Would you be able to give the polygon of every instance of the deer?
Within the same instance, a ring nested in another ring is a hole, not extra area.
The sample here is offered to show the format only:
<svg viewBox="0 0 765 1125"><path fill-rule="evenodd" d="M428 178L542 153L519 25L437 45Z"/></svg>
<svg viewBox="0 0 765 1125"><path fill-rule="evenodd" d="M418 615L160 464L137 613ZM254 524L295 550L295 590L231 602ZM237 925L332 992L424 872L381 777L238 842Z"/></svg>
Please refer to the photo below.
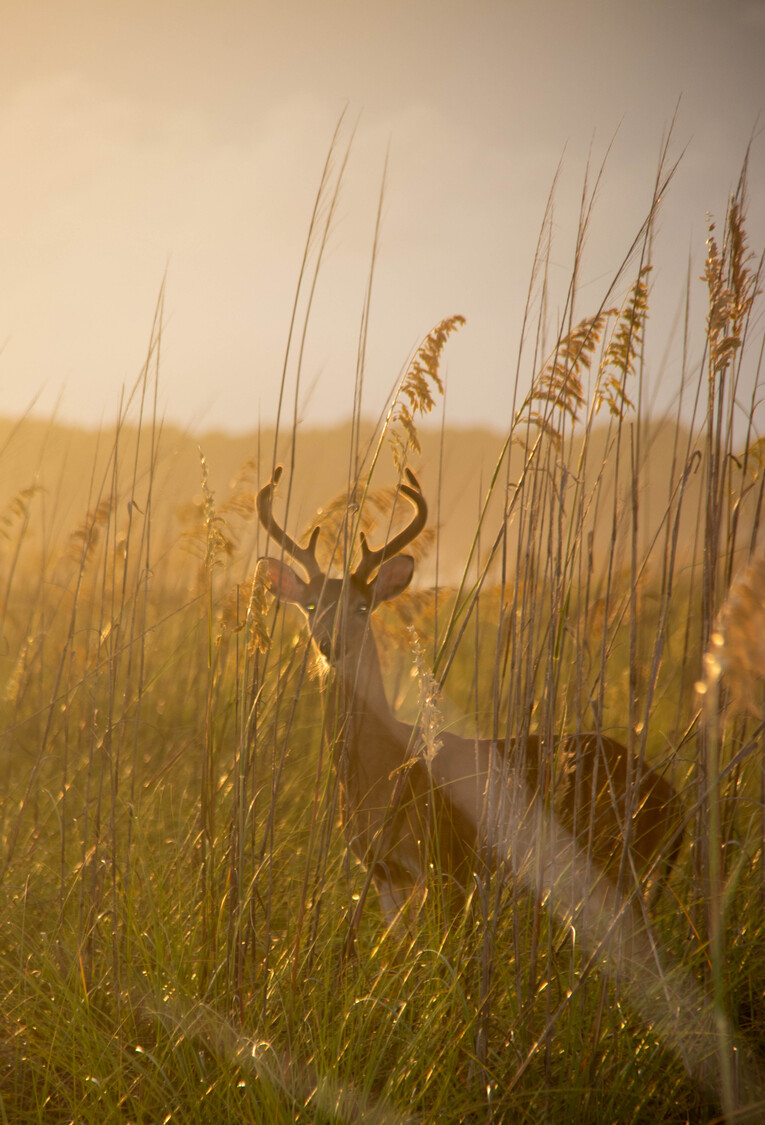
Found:
<svg viewBox="0 0 765 1125"><path fill-rule="evenodd" d="M306 546L301 546L277 523L273 513L274 494L282 472L280 465L256 497L258 516L269 536L282 550L282 556L260 559L276 599L296 605L306 616L312 643L330 667L334 678L327 697L325 729L339 783L341 821L349 848L366 868L388 926L412 929L435 871L449 913L464 905L480 865L494 863L497 855L517 847L533 852L535 831L529 813L544 801L543 741L536 735L503 739L466 738L444 729L429 752L423 752L420 729L397 718L387 698L379 654L370 619L379 605L399 597L412 582L416 560L404 551L426 527L428 508L418 480L409 468L399 490L414 509L410 522L379 549L371 549L363 532L359 536L361 558L353 571L331 578L316 560L321 523L314 528ZM677 857L683 836L677 792L661 772L638 760L623 744L600 732L563 735L552 748L558 764L551 816L570 846L608 880L613 880L625 854L635 876L661 864L667 872ZM492 839L492 815L505 831ZM299 575L287 559L305 573Z"/></svg>

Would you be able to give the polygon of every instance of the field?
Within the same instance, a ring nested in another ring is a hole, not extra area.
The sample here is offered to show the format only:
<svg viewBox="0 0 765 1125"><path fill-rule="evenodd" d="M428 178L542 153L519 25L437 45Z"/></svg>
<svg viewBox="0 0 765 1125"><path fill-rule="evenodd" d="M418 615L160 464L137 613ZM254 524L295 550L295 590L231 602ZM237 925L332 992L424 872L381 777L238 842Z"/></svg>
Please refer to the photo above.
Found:
<svg viewBox="0 0 765 1125"><path fill-rule="evenodd" d="M765 769L762 752L765 580L761 553L765 450L757 429L763 332L758 261L747 248L743 186L708 243L705 279L694 283L708 304L702 363L689 367L674 417L651 418L644 401L643 336L649 313L652 215L637 240L620 298L611 292L583 318L570 302L548 347L540 324L519 364L517 407L504 434L472 434L427 427L440 393L439 363L460 318L441 322L410 361L385 419L351 422L329 435L288 426L235 441L208 434L200 448L156 419L160 327L152 335L147 361L112 432L87 436L29 419L0 426L0 624L2 805L0 811L0 1120L5 1123L128 1122L695 1122L761 1120L765 1112ZM359 519L373 541L384 540L400 465L417 470L431 509L414 588L375 616L389 698L410 722L438 679L436 721L468 735L602 728L674 782L683 806L684 844L661 892L639 912L653 955L638 967L522 876L477 875L470 906L445 929L437 893L428 896L414 935L390 932L338 825L336 780L322 735L324 684L299 613L274 605L255 563L267 541L254 516L254 497L277 461L285 463L278 509L295 536L309 528L320 504L324 528Z"/></svg>

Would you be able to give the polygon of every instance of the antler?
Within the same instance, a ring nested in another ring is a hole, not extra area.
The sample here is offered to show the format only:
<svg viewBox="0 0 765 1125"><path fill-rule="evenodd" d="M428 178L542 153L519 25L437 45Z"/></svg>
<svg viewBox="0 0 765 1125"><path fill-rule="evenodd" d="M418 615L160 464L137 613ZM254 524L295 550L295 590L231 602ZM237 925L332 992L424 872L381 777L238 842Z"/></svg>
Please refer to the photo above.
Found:
<svg viewBox="0 0 765 1125"><path fill-rule="evenodd" d="M367 581L372 573L381 565L384 559L393 557L416 538L425 526L427 519L427 505L416 477L407 467L406 474L410 483L400 485L400 492L406 496L416 509L414 517L410 523L380 549L376 550L369 549L364 532L359 536L362 550L362 559L353 575L363 581Z"/></svg>
<svg viewBox="0 0 765 1125"><path fill-rule="evenodd" d="M307 547L301 547L276 523L272 511L273 492L282 474L282 466L277 466L274 470L272 480L258 492L256 503L258 514L261 522L271 536L305 571L309 579L323 577L323 572L315 557L316 545L320 531L320 525L314 528Z"/></svg>

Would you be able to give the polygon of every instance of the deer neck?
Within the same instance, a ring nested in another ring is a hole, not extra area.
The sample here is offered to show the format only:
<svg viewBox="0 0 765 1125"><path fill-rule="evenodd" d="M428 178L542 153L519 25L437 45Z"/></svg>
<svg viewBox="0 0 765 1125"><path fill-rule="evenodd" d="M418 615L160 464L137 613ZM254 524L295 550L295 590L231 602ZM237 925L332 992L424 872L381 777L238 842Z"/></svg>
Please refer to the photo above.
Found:
<svg viewBox="0 0 765 1125"><path fill-rule="evenodd" d="M397 724L386 696L378 652L374 638L368 630L358 651L347 653L335 669L335 689L331 694L336 722L343 727L346 745L350 740L354 742L373 727L385 726L389 730Z"/></svg>

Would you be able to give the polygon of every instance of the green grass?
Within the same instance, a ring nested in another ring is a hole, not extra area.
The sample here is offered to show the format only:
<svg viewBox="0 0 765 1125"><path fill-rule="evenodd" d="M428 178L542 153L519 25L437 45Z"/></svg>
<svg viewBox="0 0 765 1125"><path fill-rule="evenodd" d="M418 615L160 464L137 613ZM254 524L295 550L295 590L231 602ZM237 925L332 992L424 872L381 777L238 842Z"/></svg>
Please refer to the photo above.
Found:
<svg viewBox="0 0 765 1125"><path fill-rule="evenodd" d="M750 659L742 632L727 632L726 670L748 678L744 695L725 679L707 678L712 708L702 715L694 688L732 578L760 542L763 471L754 423L761 332L755 268L746 256L742 212L737 202L708 261L710 304L706 358L694 375L704 405L693 422L665 420L678 445L660 520L640 506L651 425L643 407L642 334L651 294L642 292L655 207L629 261L634 281L602 302L622 312L577 320L569 303L547 349L541 312L534 354L518 364L536 379L517 410L487 495L508 504L506 525L488 508L461 583L440 593L417 591L379 614L385 673L403 715L417 712L410 624L416 627L443 680L443 719L466 733L604 726L669 774L682 795L688 826L680 859L650 916L650 932L673 980L694 982L736 1032L739 1065L755 1078L736 1093L725 1029L709 1038L706 1068L683 1068L670 1009L641 1009L627 975L591 963L588 942L524 888L489 877L475 888L473 906L444 933L437 894L430 895L414 939L386 933L374 895L368 898L352 955L347 955L349 926L365 881L338 828L336 781L322 737L322 686L297 615L270 611L252 580L258 539L252 521L253 491L271 475L271 449L227 491L212 492L203 459L201 500L189 496L180 537L153 516L163 435L153 415L158 335L133 395L140 407L136 439L150 452L148 472L137 476L120 419L105 466L93 478L88 512L68 537L48 535L39 495L19 495L2 520L1 767L5 786L0 818L0 1120L8 1123L442 1121L710 1122L748 1107L759 1120L765 1025L765 772L762 766L762 674L757 659L756 597ZM390 448L416 466L416 441L448 330L409 367L393 409L367 450L352 438L347 462L372 489ZM323 203L336 189L323 183L311 242L319 268ZM733 429L733 401L749 403L751 428ZM687 1011L688 1024L709 1031L701 1012ZM731 706L742 697L760 706L754 715ZM587 551L594 531L613 549ZM690 518L697 539L674 537ZM545 286L542 254L533 284ZM425 487L434 509L438 484Z"/></svg>

